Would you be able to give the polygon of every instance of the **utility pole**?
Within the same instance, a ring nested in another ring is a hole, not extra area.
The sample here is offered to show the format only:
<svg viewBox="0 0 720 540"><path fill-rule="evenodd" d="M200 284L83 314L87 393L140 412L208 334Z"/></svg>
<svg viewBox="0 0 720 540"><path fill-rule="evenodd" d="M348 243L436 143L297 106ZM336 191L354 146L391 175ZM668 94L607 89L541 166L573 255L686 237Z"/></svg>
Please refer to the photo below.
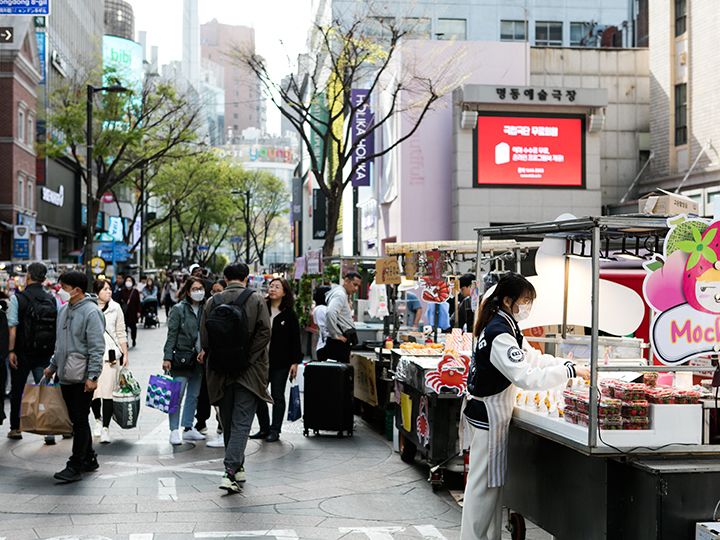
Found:
<svg viewBox="0 0 720 540"><path fill-rule="evenodd" d="M251 195L250 190L246 190L245 195L245 221L246 229L245 233L246 253L246 264L250 265L250 199Z"/></svg>

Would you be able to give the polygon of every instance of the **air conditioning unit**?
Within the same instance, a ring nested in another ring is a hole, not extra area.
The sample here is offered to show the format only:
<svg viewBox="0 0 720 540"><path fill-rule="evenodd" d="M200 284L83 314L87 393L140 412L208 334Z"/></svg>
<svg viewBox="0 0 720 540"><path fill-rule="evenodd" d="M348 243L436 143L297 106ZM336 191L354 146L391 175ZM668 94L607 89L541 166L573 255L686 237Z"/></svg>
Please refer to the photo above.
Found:
<svg viewBox="0 0 720 540"><path fill-rule="evenodd" d="M602 131L604 127L605 119L605 113L604 109L596 109L588 116L588 120L587 131L590 133L594 133Z"/></svg>
<svg viewBox="0 0 720 540"><path fill-rule="evenodd" d="M478 115L476 111L462 111L461 116L461 120L460 124L462 129L474 129L477 124L477 117Z"/></svg>

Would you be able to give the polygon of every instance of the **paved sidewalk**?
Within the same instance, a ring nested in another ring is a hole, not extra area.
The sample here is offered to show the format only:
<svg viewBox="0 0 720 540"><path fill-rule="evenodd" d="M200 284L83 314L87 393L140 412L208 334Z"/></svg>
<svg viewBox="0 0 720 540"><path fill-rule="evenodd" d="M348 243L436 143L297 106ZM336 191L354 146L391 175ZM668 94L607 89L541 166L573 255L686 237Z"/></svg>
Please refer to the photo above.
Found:
<svg viewBox="0 0 720 540"><path fill-rule="evenodd" d="M248 479L242 494L226 495L217 487L222 473L222 449L207 448L204 442L173 447L168 442L167 417L161 413L143 406L138 429L123 431L111 425L112 444L96 446L101 466L98 472L86 475L82 482L58 486L51 475L62 468L70 452L71 440L60 440L56 446L45 446L41 437L25 434L22 441L6 440L7 422L0 430L0 538L10 540L63 538L149 540L234 537L292 539L395 539L428 538L449 540L459 538L460 509L446 491L434 494L426 480L427 471L422 465L405 465L383 437L366 426L357 416L355 437L339 439L333 436L303 438L301 421L285 425L280 443L270 444L250 440L246 467ZM130 350L130 368L143 386L151 373L159 372L165 327L139 331L138 348ZM550 537L529 532L528 539L544 540ZM216 427L213 417L209 427L212 435Z"/></svg>

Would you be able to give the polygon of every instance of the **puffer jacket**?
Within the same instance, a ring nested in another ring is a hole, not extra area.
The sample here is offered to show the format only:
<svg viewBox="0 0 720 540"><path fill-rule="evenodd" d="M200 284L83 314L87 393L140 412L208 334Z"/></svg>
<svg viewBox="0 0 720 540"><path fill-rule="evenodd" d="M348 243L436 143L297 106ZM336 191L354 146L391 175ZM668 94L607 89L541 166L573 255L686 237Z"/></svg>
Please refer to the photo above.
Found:
<svg viewBox="0 0 720 540"><path fill-rule="evenodd" d="M172 307L167 322L168 329L166 342L164 348L164 360L172 360L173 356L173 351L184 351L199 352L197 345L200 325L200 318L204 308L201 304L197 316L192 308L192 304L186 299Z"/></svg>

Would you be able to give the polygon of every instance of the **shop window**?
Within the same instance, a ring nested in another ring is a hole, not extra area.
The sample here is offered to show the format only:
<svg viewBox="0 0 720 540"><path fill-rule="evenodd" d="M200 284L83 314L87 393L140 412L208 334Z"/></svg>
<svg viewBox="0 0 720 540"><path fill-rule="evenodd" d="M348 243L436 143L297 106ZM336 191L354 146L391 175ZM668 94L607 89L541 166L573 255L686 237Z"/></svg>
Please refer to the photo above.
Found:
<svg viewBox="0 0 720 540"><path fill-rule="evenodd" d="M526 21L520 20L502 20L501 24L500 41L527 41L527 25Z"/></svg>
<svg viewBox="0 0 720 540"><path fill-rule="evenodd" d="M545 21L537 21L535 28L535 46L552 46L559 47L563 45L563 22Z"/></svg>
<svg viewBox="0 0 720 540"><path fill-rule="evenodd" d="M687 0L675 0L675 37L685 34L687 29L686 25L687 21Z"/></svg>
<svg viewBox="0 0 720 540"><path fill-rule="evenodd" d="M675 85L675 146L687 144L687 86L686 82L681 84Z"/></svg>
<svg viewBox="0 0 720 540"><path fill-rule="evenodd" d="M25 183L24 178L22 174L18 174L18 178L17 201L17 205L21 208L25 208Z"/></svg>
<svg viewBox="0 0 720 540"><path fill-rule="evenodd" d="M34 209L34 182L30 179L28 179L27 184L27 191L26 206L28 210L33 211Z"/></svg>
<svg viewBox="0 0 720 540"><path fill-rule="evenodd" d="M588 30L591 24L583 22L570 22L570 46L585 46L587 42L588 34Z"/></svg>
<svg viewBox="0 0 720 540"><path fill-rule="evenodd" d="M713 217L720 214L720 191L708 191L706 194L705 214L709 217Z"/></svg>
<svg viewBox="0 0 720 540"><path fill-rule="evenodd" d="M464 19L438 19L436 30L436 37L440 40L467 40L467 21Z"/></svg>
<svg viewBox="0 0 720 540"><path fill-rule="evenodd" d="M422 18L410 17L403 20L403 30L406 32L405 39L431 39L431 18Z"/></svg>
<svg viewBox="0 0 720 540"><path fill-rule="evenodd" d="M35 133L35 127L34 118L32 114L28 114L28 122L27 143L28 145L32 145L34 141Z"/></svg>
<svg viewBox="0 0 720 540"><path fill-rule="evenodd" d="M705 215L705 192L701 189L696 190L684 191L680 194L685 196L697 203L698 207L698 215L703 216Z"/></svg>
<svg viewBox="0 0 720 540"><path fill-rule="evenodd" d="M25 143L25 131L26 127L25 122L26 121L25 116L25 111L21 105L18 109L17 126L17 139L21 142Z"/></svg>

